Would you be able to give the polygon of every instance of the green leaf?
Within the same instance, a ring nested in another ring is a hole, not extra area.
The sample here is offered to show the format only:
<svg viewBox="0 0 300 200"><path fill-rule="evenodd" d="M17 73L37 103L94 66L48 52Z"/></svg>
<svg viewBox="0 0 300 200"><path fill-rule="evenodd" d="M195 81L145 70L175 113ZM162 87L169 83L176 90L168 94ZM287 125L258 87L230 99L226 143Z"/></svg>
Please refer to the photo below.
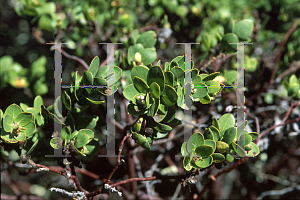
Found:
<svg viewBox="0 0 300 200"><path fill-rule="evenodd" d="M80 148L87 144L89 141L89 136L84 132L86 131L81 130L79 131L78 132L78 133L75 139L75 146L76 148Z"/></svg>
<svg viewBox="0 0 300 200"><path fill-rule="evenodd" d="M71 93L73 93L77 101L79 100L77 96L77 92L78 88L81 78L78 77L78 71L77 71L73 74L72 79L72 85L70 85L75 87L73 88L74 87L70 88Z"/></svg>
<svg viewBox="0 0 300 200"><path fill-rule="evenodd" d="M259 148L258 147L255 143L251 142L248 146L249 146L253 149L251 151L247 152L246 156L250 157L254 157L257 156L260 152Z"/></svg>
<svg viewBox="0 0 300 200"><path fill-rule="evenodd" d="M210 96L207 94L207 95L199 99L202 104L207 104L211 102Z"/></svg>
<svg viewBox="0 0 300 200"><path fill-rule="evenodd" d="M245 151L251 151L252 149L253 148L247 145L245 145Z"/></svg>
<svg viewBox="0 0 300 200"><path fill-rule="evenodd" d="M204 78L203 77L203 81L207 82L205 81L211 81L216 77L218 76L220 72L215 72L213 73L212 73L208 75Z"/></svg>
<svg viewBox="0 0 300 200"><path fill-rule="evenodd" d="M131 71L131 79L133 80L135 76L139 77L140 78L146 82L147 82L147 78L149 70L148 67L144 66L145 65L141 65L139 66L133 67Z"/></svg>
<svg viewBox="0 0 300 200"><path fill-rule="evenodd" d="M172 127L169 126L164 124L158 123L157 124L154 128L158 131L162 133L168 132L172 130Z"/></svg>
<svg viewBox="0 0 300 200"><path fill-rule="evenodd" d="M89 86L93 85L93 76L91 72L89 71L84 71L83 75L82 79L83 77L83 83L85 86L89 85ZM85 88L88 93L90 94L92 89L91 87L87 87Z"/></svg>
<svg viewBox="0 0 300 200"><path fill-rule="evenodd" d="M135 55L136 53L142 51L140 50L144 49L143 45L141 44L136 44L134 45L129 47L128 51L127 60L128 58L128 62L130 65L132 60L133 62L135 59Z"/></svg>
<svg viewBox="0 0 300 200"><path fill-rule="evenodd" d="M178 96L175 90L171 87L169 85L165 85L165 88L162 94L160 100L161 98L161 103L167 106L171 106L177 103Z"/></svg>
<svg viewBox="0 0 300 200"><path fill-rule="evenodd" d="M31 74L31 78L34 79L39 78L44 76L46 72L46 66L47 60L45 56L42 56L36 60L31 64L30 68Z"/></svg>
<svg viewBox="0 0 300 200"><path fill-rule="evenodd" d="M234 32L237 36L238 37L245 40L249 37L253 30L254 26L254 24L252 20L248 19L243 19L245 20L242 20L236 23L234 27Z"/></svg>
<svg viewBox="0 0 300 200"><path fill-rule="evenodd" d="M144 114L145 110L144 109L140 110L137 108L138 107L133 104L133 103L129 103L128 106L128 113L132 115L140 115Z"/></svg>
<svg viewBox="0 0 300 200"><path fill-rule="evenodd" d="M219 121L220 129L220 136L222 137L226 129L231 128L229 127L234 127L235 125L235 119L233 115L231 114L226 114L222 116L218 121Z"/></svg>
<svg viewBox="0 0 300 200"><path fill-rule="evenodd" d="M297 78L295 74L291 75L291 77L289 79L289 83L290 85L298 83L298 82Z"/></svg>
<svg viewBox="0 0 300 200"><path fill-rule="evenodd" d="M62 148L63 139L62 141L62 139L58 137L55 137L51 139L50 144L52 148L57 149Z"/></svg>
<svg viewBox="0 0 300 200"><path fill-rule="evenodd" d="M151 111L149 113L151 117L155 116L158 110L160 103L160 99L158 98L152 98L152 102L153 101L149 111Z"/></svg>
<svg viewBox="0 0 300 200"><path fill-rule="evenodd" d="M229 162L233 162L234 161L234 157L228 154L227 155L226 160Z"/></svg>
<svg viewBox="0 0 300 200"><path fill-rule="evenodd" d="M8 107L7 108L5 111L4 116L5 118L5 115L10 115L14 120L21 112L22 114L22 109L17 105L15 104L13 104Z"/></svg>
<svg viewBox="0 0 300 200"><path fill-rule="evenodd" d="M26 112L19 114L14 121L16 123L17 123L22 127L23 127L30 123L31 121L32 123L32 119L34 122L34 118L32 113L24 113Z"/></svg>
<svg viewBox="0 0 300 200"><path fill-rule="evenodd" d="M210 128L206 128L203 134L205 139L209 139L217 141L214 139L214 136Z"/></svg>
<svg viewBox="0 0 300 200"><path fill-rule="evenodd" d="M226 33L222 39L221 44L221 48L226 50L230 53L232 52L236 52L237 46L237 44L228 44L231 43L238 43L239 41L238 37L233 33L227 33L227 35Z"/></svg>
<svg viewBox="0 0 300 200"><path fill-rule="evenodd" d="M37 108L35 109L40 110L41 106L42 104L43 106L43 101L42 97L38 95L38 96L35 97L34 102L34 108Z"/></svg>
<svg viewBox="0 0 300 200"><path fill-rule="evenodd" d="M26 137L26 133L23 131L22 131L14 138L17 140L21 142L25 141Z"/></svg>
<svg viewBox="0 0 300 200"><path fill-rule="evenodd" d="M38 15L47 14L55 14L56 10L56 6L54 2L50 2L46 3L41 5L43 6L36 7L35 10L36 11Z"/></svg>
<svg viewBox="0 0 300 200"><path fill-rule="evenodd" d="M171 71L174 75L175 81L179 82L183 87L184 79L184 75L185 73L183 69L179 67L176 66L172 68Z"/></svg>
<svg viewBox="0 0 300 200"><path fill-rule="evenodd" d="M197 146L205 144L204 143L204 136L199 132L195 133L189 138L187 145L187 148L188 152L193 152L191 151L197 147Z"/></svg>
<svg viewBox="0 0 300 200"><path fill-rule="evenodd" d="M194 164L197 166L201 168L205 168L211 165L213 161L213 160L212 156L210 156L201 160L200 159Z"/></svg>
<svg viewBox="0 0 300 200"><path fill-rule="evenodd" d="M224 76L224 77L226 80L226 82L230 83L230 84L235 82L237 78L237 70L226 70Z"/></svg>
<svg viewBox="0 0 300 200"><path fill-rule="evenodd" d="M194 88L195 92L192 95L193 98L201 98L205 97L208 93L208 89L205 84L201 83L195 83L194 87L195 89Z"/></svg>
<svg viewBox="0 0 300 200"><path fill-rule="evenodd" d="M160 93L160 88L158 84L155 82L153 82L150 86L150 91L153 95L154 98L159 98L161 91Z"/></svg>
<svg viewBox="0 0 300 200"><path fill-rule="evenodd" d="M247 134L245 134L245 139L244 137L245 145L248 145L252 140L252 139L251 135Z"/></svg>
<svg viewBox="0 0 300 200"><path fill-rule="evenodd" d="M206 139L204 142L205 145L208 145L212 147L215 152L216 148L216 142L214 140Z"/></svg>
<svg viewBox="0 0 300 200"><path fill-rule="evenodd" d="M213 154L212 155L214 164L215 163L220 163L224 161L225 160L225 156L219 153L215 153Z"/></svg>
<svg viewBox="0 0 300 200"><path fill-rule="evenodd" d="M139 93L136 89L133 84L128 85L125 89L124 88L123 94L125 98L131 101L132 101L135 95L139 94Z"/></svg>
<svg viewBox="0 0 300 200"><path fill-rule="evenodd" d="M70 138L71 140L75 138L77 136L78 132L79 131L73 131L75 132L71 133L71 137Z"/></svg>
<svg viewBox="0 0 300 200"><path fill-rule="evenodd" d="M65 106L68 110L71 110L71 98L70 97L66 92L65 90L62 94L62 101Z"/></svg>
<svg viewBox="0 0 300 200"><path fill-rule="evenodd" d="M51 29L54 29L56 24L55 23L53 19L48 15L41 15L41 16L38 23L38 27L42 29L46 30L50 32L53 30Z"/></svg>
<svg viewBox="0 0 300 200"><path fill-rule="evenodd" d="M186 170L189 171L193 168L190 163L190 157L184 157L183 161L183 165Z"/></svg>
<svg viewBox="0 0 300 200"><path fill-rule="evenodd" d="M172 72L168 71L164 73L165 79L165 84L171 86L175 85L174 84L174 74Z"/></svg>
<svg viewBox="0 0 300 200"><path fill-rule="evenodd" d="M148 65L155 61L155 60L157 57L156 50L152 48L148 48L144 49L140 51L139 52L141 56L142 60L141 60L144 65Z"/></svg>
<svg viewBox="0 0 300 200"><path fill-rule="evenodd" d="M187 146L187 142L184 142L181 147L181 153L183 157L189 157L191 152L188 151Z"/></svg>
<svg viewBox="0 0 300 200"><path fill-rule="evenodd" d="M177 65L184 70L185 68L184 69L185 65L184 59L185 60L184 56L178 56L171 61L171 62L175 61L179 64ZM192 66L191 64L191 68L194 68Z"/></svg>
<svg viewBox="0 0 300 200"><path fill-rule="evenodd" d="M197 146L195 150L195 152L197 155L203 157L201 158L205 158L213 154L214 150L212 146L206 145L199 145L201 146Z"/></svg>
<svg viewBox="0 0 300 200"><path fill-rule="evenodd" d="M214 138L213 136L214 140L215 141L221 140L220 139L220 134L219 130L215 127L211 125L209 128L213 134Z"/></svg>
<svg viewBox="0 0 300 200"><path fill-rule="evenodd" d="M66 126L65 125L62 129L61 134L62 141L63 139L64 141L65 146L69 141L71 136L71 132L69 128Z"/></svg>
<svg viewBox="0 0 300 200"><path fill-rule="evenodd" d="M145 81L144 81L140 78L136 76L135 78L134 76L133 83L134 85L138 92L139 91L141 93L147 93L149 91L149 87Z"/></svg>
<svg viewBox="0 0 300 200"><path fill-rule="evenodd" d="M196 85L199 83L205 84L202 82L202 77L199 75L195 75L197 76L192 77L192 82L195 86Z"/></svg>
<svg viewBox="0 0 300 200"><path fill-rule="evenodd" d="M245 122L243 122L237 129L237 138L241 138L239 137L242 136L245 132L244 127L245 129Z"/></svg>
<svg viewBox="0 0 300 200"><path fill-rule="evenodd" d="M161 123L165 123L167 124L172 121L175 117L176 113L175 109L171 106L172 107L168 107L167 115L165 117L161 122Z"/></svg>
<svg viewBox="0 0 300 200"><path fill-rule="evenodd" d="M236 136L237 130L237 128L233 127L231 127L227 129L226 130L224 133L223 137L221 141L222 141L228 144L229 145L231 144Z"/></svg>
<svg viewBox="0 0 300 200"><path fill-rule="evenodd" d="M27 104L21 103L20 102L20 106L25 113L29 107Z"/></svg>
<svg viewBox="0 0 300 200"><path fill-rule="evenodd" d="M219 83L215 81L207 81L206 83L208 87L208 93L211 94L219 92L221 88Z"/></svg>
<svg viewBox="0 0 300 200"><path fill-rule="evenodd" d="M156 33L153 31L148 31L143 33L137 38L136 43L138 43L142 44L144 48L150 48L154 46L156 42Z"/></svg>
<svg viewBox="0 0 300 200"><path fill-rule="evenodd" d="M82 96L81 98L83 99L84 98L85 99L92 104L96 104L99 105L105 103L105 100L101 100L92 96L89 96L87 97L83 95Z"/></svg>
<svg viewBox="0 0 300 200"><path fill-rule="evenodd" d="M182 18L185 18L189 11L189 9L184 5L180 5L176 7L176 14Z"/></svg>
<svg viewBox="0 0 300 200"><path fill-rule="evenodd" d="M7 116L6 114L3 120L3 127L6 132L12 132L12 131L14 128L14 121L13 117L7 114ZM16 126L15 128L17 128Z"/></svg>
<svg viewBox="0 0 300 200"><path fill-rule="evenodd" d="M216 144L216 149L221 153L226 153L229 149L229 145L226 143L221 141L217 141Z"/></svg>
<svg viewBox="0 0 300 200"><path fill-rule="evenodd" d="M154 82L156 82L160 87L161 92L163 92L165 84L165 79L164 74L162 70L159 66L154 66L149 70L147 80L147 84L150 85Z"/></svg>
<svg viewBox="0 0 300 200"><path fill-rule="evenodd" d="M177 105L180 106L182 106L184 103L184 88L182 88L182 87L179 83L177 90L178 97L177 101Z"/></svg>
<svg viewBox="0 0 300 200"><path fill-rule="evenodd" d="M100 65L100 60L98 56L94 57L94 58L90 64L88 72L89 71L92 73L93 77L96 77L97 72Z"/></svg>
<svg viewBox="0 0 300 200"><path fill-rule="evenodd" d="M103 94L107 88L107 83L105 79L103 78L97 77L93 79L94 83L92 83L96 86L106 86L106 88L96 88L97 91Z"/></svg>
<svg viewBox="0 0 300 200"><path fill-rule="evenodd" d="M248 134L252 137L252 141L258 138L259 134L256 132L251 132Z"/></svg>
<svg viewBox="0 0 300 200"><path fill-rule="evenodd" d="M243 150L237 143L233 142L231 143L233 144L231 144L235 152L241 157L245 157L246 153L244 148Z"/></svg>
<svg viewBox="0 0 300 200"><path fill-rule="evenodd" d="M3 116L3 112L0 108L0 128L2 128L2 120Z"/></svg>
<svg viewBox="0 0 300 200"><path fill-rule="evenodd" d="M108 73L107 75L108 67L108 65L103 65L105 66L100 67L97 72L95 76L93 77L99 77L103 78L107 77Z"/></svg>
<svg viewBox="0 0 300 200"><path fill-rule="evenodd" d="M12 137L14 136L9 132L7 132L3 129L0 129L1 133L1 137L5 142L10 143L15 143L19 142L14 138L16 137Z"/></svg>
<svg viewBox="0 0 300 200"><path fill-rule="evenodd" d="M35 133L36 126L34 122L31 122L29 123L23 127L25 129L23 130L26 134L26 138L27 137L33 136L31 135Z"/></svg>
<svg viewBox="0 0 300 200"><path fill-rule="evenodd" d="M213 126L219 130L220 128L218 120L215 118L213 118L212 125Z"/></svg>
<svg viewBox="0 0 300 200"><path fill-rule="evenodd" d="M114 75L115 81L114 79L115 83L120 80L120 79L122 76L122 69L120 67L116 66L114 66Z"/></svg>
<svg viewBox="0 0 300 200"><path fill-rule="evenodd" d="M81 133L85 133L89 138L89 139L94 138L94 132L92 130L88 129L83 129L79 130L80 135Z"/></svg>

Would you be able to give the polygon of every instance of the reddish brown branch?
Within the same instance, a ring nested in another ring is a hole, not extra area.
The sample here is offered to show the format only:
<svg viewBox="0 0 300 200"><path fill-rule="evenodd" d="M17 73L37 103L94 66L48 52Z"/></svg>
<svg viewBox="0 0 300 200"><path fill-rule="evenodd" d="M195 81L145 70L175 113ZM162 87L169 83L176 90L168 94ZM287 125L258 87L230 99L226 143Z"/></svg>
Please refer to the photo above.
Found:
<svg viewBox="0 0 300 200"><path fill-rule="evenodd" d="M117 165L115 167L108 177L106 183L109 183L113 175L118 168L119 165L121 165L121 155L123 148L124 143L126 139L131 137L131 134L129 134L125 136L124 137L121 143L119 148L118 161Z"/></svg>
<svg viewBox="0 0 300 200"><path fill-rule="evenodd" d="M61 48L61 53L66 57L70 59L74 60L82 64L87 71L89 68L89 67L85 61L80 58L79 58L75 56L70 55L67 53L62 49Z"/></svg>
<svg viewBox="0 0 300 200"><path fill-rule="evenodd" d="M156 178L154 175L153 177L139 178L133 178L121 181L117 183L112 184L111 187L114 187L124 184L131 182L138 181L146 181L155 180Z"/></svg>
<svg viewBox="0 0 300 200"><path fill-rule="evenodd" d="M146 181L155 180L156 178L154 175L153 177L141 178L133 178L121 181L117 183L115 183L109 186L114 187L124 184L137 181ZM89 193L90 194L86 194L86 197L91 197L95 196L99 194L101 194L102 190L103 189L98 189L97 191Z"/></svg>
<svg viewBox="0 0 300 200"><path fill-rule="evenodd" d="M67 177L68 177L66 173L52 168L50 168L40 164L35 164L35 167L38 168L47 168L48 170L64 176ZM73 175L72 174L69 178L73 179L77 188L81 191L85 193L89 193L87 191L82 188L78 179L77 176Z"/></svg>
<svg viewBox="0 0 300 200"><path fill-rule="evenodd" d="M300 65L295 65L293 66L292 66L288 69L286 70L280 75L276 78L275 82L277 83L281 81L281 79L287 75L292 73L299 69L300 69Z"/></svg>
<svg viewBox="0 0 300 200"><path fill-rule="evenodd" d="M242 159L237 162L231 167L227 169L225 169L215 175L214 178L211 178L199 195L197 199L198 200L200 200L203 196L209 187L212 183L213 182L214 182L216 178L225 173L227 173L231 171L249 159L249 157L246 157Z"/></svg>
<svg viewBox="0 0 300 200"><path fill-rule="evenodd" d="M299 19L300 18L296 18L292 26L285 35L282 41L279 46L279 51L276 57L274 66L272 72L271 77L268 84L257 93L249 98L246 103L247 103L258 97L260 94L268 89L270 85L274 84L275 80L274 82L275 77L278 67L282 53L283 48L289 37L292 33L297 27L297 26Z"/></svg>
<svg viewBox="0 0 300 200"><path fill-rule="evenodd" d="M281 126L292 123L298 121L300 121L300 117L293 119L287 122L286 121L290 114L292 110L295 105L299 104L299 102L293 102L290 106L284 118L280 124L272 126L261 134L260 134L255 143L257 144L261 137L262 137L268 133L272 130L279 126ZM213 177L216 178L225 173L227 173L231 171L249 159L249 157L245 157L237 162L231 167L227 169L224 169L216 175ZM214 180L212 179L211 178L207 184L206 184L204 188L201 192L197 199L200 200L203 196L204 194L207 190ZM247 112L250 117L249 112ZM253 117L255 116L250 115ZM258 125L256 126L258 127ZM258 129L260 128L256 128Z"/></svg>
<svg viewBox="0 0 300 200"><path fill-rule="evenodd" d="M296 18L292 26L285 35L282 41L279 46L279 52L276 58L274 67L272 73L271 78L269 82L269 86L270 85L274 83L274 81L278 67L282 53L283 49L284 46L290 36L297 27L297 26L299 19L300 18Z"/></svg>
<svg viewBox="0 0 300 200"><path fill-rule="evenodd" d="M294 102L290 105L289 109L286 114L284 118L280 124L274 125L259 135L259 136L256 141L257 143L260 139L260 138L264 136L274 129L279 126L285 125L285 122L290 114L293 108L297 103L298 102Z"/></svg>

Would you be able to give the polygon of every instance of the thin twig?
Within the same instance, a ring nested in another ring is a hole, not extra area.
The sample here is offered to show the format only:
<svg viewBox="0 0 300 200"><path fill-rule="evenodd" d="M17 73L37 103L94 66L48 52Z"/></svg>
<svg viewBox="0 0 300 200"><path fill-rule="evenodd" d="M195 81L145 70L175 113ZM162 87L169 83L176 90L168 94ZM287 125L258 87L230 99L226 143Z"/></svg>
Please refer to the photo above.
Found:
<svg viewBox="0 0 300 200"><path fill-rule="evenodd" d="M115 167L108 177L107 181L105 182L108 183L109 183L113 175L118 168L119 165L121 165L121 155L123 148L124 143L127 138L131 137L131 134L129 134L125 136L124 137L121 143L119 148L118 161Z"/></svg>
<svg viewBox="0 0 300 200"><path fill-rule="evenodd" d="M259 133L260 133L260 130L258 118L253 116L249 111L250 110L246 109L245 110L249 117L255 120L256 124L256 132Z"/></svg>
<svg viewBox="0 0 300 200"><path fill-rule="evenodd" d="M297 103L298 102L294 102L290 105L289 109L286 114L284 118L281 122L280 124L274 125L268 129L264 131L264 132L259 135L256 141L257 143L260 139L260 138L264 136L274 129L279 126L286 125L285 121L286 121L290 114L293 108ZM292 120L290 121L292 121L296 120L294 119ZM297 117L296 119L298 119Z"/></svg>
<svg viewBox="0 0 300 200"><path fill-rule="evenodd" d="M117 183L112 184L109 186L114 187L124 184L137 181L146 181L155 180L156 178L154 175L153 177L141 178L133 178L121 181ZM86 194L86 197L91 197L95 196L99 194L101 194L102 190L103 189L99 189L95 191L90 193Z"/></svg>
<svg viewBox="0 0 300 200"><path fill-rule="evenodd" d="M225 169L220 172L214 176L216 178L225 173L227 173L231 171L236 168L236 167L240 165L249 159L249 157L246 157L242 159L237 162L231 167L227 169ZM211 184L212 184L213 180L214 179L210 179L208 183L205 186L199 195L197 199L198 200L200 200L203 196Z"/></svg>
<svg viewBox="0 0 300 200"><path fill-rule="evenodd" d="M276 125L273 126L265 131L261 134L260 134L258 138L257 138L255 143L257 144L261 137L262 137L278 126L280 126L292 123L298 121L300 121L300 117L298 118L296 118L287 122L285 122L290 114L293 107L299 103L300 102L293 102L290 107L286 114L286 115L280 124ZM237 167L242 164L250 158L248 157L246 157L240 160L231 167L227 169L224 169L216 175L214 177L216 178L225 173L227 173L231 171ZM205 186L201 192L197 199L200 200L203 196L209 187L211 183L212 185L213 180L211 178L208 183Z"/></svg>
<svg viewBox="0 0 300 200"><path fill-rule="evenodd" d="M156 178L154 175L153 177L139 178L133 178L121 181L117 183L111 184L111 187L114 187L124 184L131 182L138 181L146 181L155 180Z"/></svg>
<svg viewBox="0 0 300 200"><path fill-rule="evenodd" d="M271 77L268 84L258 92L252 96L247 100L246 104L259 96L262 92L266 91L269 87L271 85L275 83L274 78L275 80L275 77L278 67L282 53L283 48L289 37L292 33L297 27L298 22L299 18L296 18L292 26L285 35L282 41L279 46L279 51L275 60L275 63L273 68Z"/></svg>
<svg viewBox="0 0 300 200"><path fill-rule="evenodd" d="M63 49L61 49L61 53L66 57L70 59L74 60L82 64L87 71L89 68L89 67L85 61L80 58L79 58L76 56L68 55L70 54L66 53Z"/></svg>
<svg viewBox="0 0 300 200"><path fill-rule="evenodd" d="M292 73L299 69L300 69L300 65L294 65L294 66L292 66L288 69L283 72L283 73L276 78L275 82L278 83L282 80L281 79L287 75ZM293 65L293 62L292 64Z"/></svg>

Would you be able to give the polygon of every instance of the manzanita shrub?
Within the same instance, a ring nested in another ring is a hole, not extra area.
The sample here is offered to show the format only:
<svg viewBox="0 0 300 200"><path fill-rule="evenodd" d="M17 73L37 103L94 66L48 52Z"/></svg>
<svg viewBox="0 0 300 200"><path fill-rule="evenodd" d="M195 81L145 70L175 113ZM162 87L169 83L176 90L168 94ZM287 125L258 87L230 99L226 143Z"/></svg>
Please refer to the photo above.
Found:
<svg viewBox="0 0 300 200"><path fill-rule="evenodd" d="M204 169L208 167L213 164L215 164L217 168L220 168L220 164L226 160L232 162L234 158L243 157L253 157L259 155L259 149L256 144L251 141L255 140L258 136L258 133L254 132L249 133L243 128L247 125L247 121L239 126L237 129L235 126L235 119L232 114L225 114L217 120L215 117L213 120L212 125L205 129L204 133L196 133L191 136L188 142L183 142L181 149L181 153L184 157L183 163L185 169L189 171L194 168L199 169ZM241 136L244 140L245 148L244 150L240 145L236 144L238 139L242 139Z"/></svg>
<svg viewBox="0 0 300 200"><path fill-rule="evenodd" d="M90 87L82 88L75 86L84 85L108 85L107 77L111 75L115 78L115 83L121 78L122 70L116 66L104 66L98 69L100 63L99 58L95 57L90 64L89 69L80 76L77 71L72 74L72 87L68 90L63 92L61 97L62 103L62 113L54 112L54 104L46 108L40 95L36 97L32 107L22 103L20 105L12 104L4 111L0 110L1 130L1 138L8 143L24 142L31 138L32 146L26 145L25 150L32 152L38 142L40 134L35 127L53 127L54 121L63 125L61 133L53 133L49 143L52 148L57 149L63 148L65 153L69 148L83 156L92 156L99 148L98 139L94 137L93 131L99 118L98 116L85 117L83 114L89 105L105 103L105 100L100 100L100 96L106 96L116 92L117 87L114 83L114 88L94 88ZM162 69L158 60L158 65L135 65L131 70L132 83L125 88L123 93L124 97L130 101L128 105L128 113L138 117L131 129L132 137L140 146L149 150L154 140L164 137L172 130L172 126L183 123L175 117L175 105L184 109L189 109L185 104L184 93L185 95L184 79L186 73L191 73L192 81L191 101L199 101L203 104L209 104L220 91L225 86L217 81L219 72L208 74L200 73L191 60L191 70L185 70L185 56L177 56ZM194 133L188 141L182 144L181 153L184 158L184 168L189 171L193 168L202 169L206 168L213 164L219 164L226 160L232 162L234 157L255 156L259 154L259 149L252 141L259 137L257 132L248 133L244 128L246 124L235 127L235 118L230 114L225 114L219 119L213 119L212 125L205 129L204 133ZM245 149L241 148L236 142L240 137L244 137ZM113 74L108 74L109 67L114 67ZM75 105L83 106L82 110ZM136 58L138 52L133 52ZM138 59L143 64L143 59ZM237 76L234 72L231 76ZM60 101L60 96L56 101Z"/></svg>

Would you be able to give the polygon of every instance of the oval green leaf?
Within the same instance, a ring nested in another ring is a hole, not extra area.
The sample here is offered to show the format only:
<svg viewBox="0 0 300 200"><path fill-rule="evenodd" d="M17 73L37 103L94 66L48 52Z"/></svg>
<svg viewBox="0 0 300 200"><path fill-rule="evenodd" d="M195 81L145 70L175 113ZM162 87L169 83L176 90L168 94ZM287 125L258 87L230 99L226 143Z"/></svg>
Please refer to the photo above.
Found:
<svg viewBox="0 0 300 200"><path fill-rule="evenodd" d="M149 71L148 73L147 80L147 84L150 85L154 82L156 82L160 87L161 92L165 91L164 90L165 84L165 79L164 74L161 68L162 67L157 66L153 66Z"/></svg>
<svg viewBox="0 0 300 200"><path fill-rule="evenodd" d="M165 88L160 98L161 99L161 103L167 106L171 106L177 103L178 96L175 90L170 86L169 85L165 85Z"/></svg>

